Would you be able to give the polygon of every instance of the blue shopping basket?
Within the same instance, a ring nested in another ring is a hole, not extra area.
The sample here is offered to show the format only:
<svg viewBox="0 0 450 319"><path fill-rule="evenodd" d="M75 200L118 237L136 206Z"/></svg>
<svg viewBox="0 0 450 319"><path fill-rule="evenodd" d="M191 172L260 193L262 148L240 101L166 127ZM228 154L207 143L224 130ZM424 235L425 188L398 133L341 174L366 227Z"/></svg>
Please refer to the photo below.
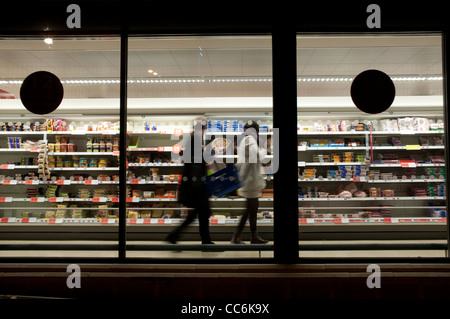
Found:
<svg viewBox="0 0 450 319"><path fill-rule="evenodd" d="M240 184L238 176L238 168L234 165L228 165L227 167L211 175L207 176L206 181L206 186L210 194L217 197L222 197L240 188Z"/></svg>

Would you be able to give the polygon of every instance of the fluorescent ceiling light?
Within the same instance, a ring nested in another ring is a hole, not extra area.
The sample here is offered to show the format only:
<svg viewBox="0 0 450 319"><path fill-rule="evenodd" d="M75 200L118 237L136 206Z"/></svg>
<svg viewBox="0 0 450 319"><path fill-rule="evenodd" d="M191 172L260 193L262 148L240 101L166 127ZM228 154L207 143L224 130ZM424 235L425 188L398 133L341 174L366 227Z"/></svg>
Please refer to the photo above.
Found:
<svg viewBox="0 0 450 319"><path fill-rule="evenodd" d="M155 84L162 83L166 84L173 83L247 83L272 82L272 78L265 78L177 78L139 79L129 79L126 83L133 84ZM86 84L90 85L101 84L119 84L121 79L115 78L109 79L83 79L61 80L61 83L66 84ZM350 77L299 77L297 82L330 82L339 83L352 82L354 78ZM443 76L429 75L431 76L411 76L397 77L397 76L390 78L395 82L429 81L443 81ZM0 85L11 84L22 84L23 80L0 80ZM152 74L156 75L159 73L155 72Z"/></svg>

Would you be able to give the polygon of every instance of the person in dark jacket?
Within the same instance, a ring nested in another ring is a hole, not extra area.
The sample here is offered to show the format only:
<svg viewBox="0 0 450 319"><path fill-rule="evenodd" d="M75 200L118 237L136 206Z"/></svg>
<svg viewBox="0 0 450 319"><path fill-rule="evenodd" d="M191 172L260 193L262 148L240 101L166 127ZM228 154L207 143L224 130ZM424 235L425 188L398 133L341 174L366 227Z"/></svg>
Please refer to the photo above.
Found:
<svg viewBox="0 0 450 319"><path fill-rule="evenodd" d="M199 223L199 231L202 244L214 244L211 240L209 225L209 218L211 214L209 199L209 193L204 182L206 177L206 164L203 158L202 136L207 126L198 119L194 126L194 133L189 135L188 141L184 141L185 149L182 154L184 162L183 176L179 188L178 202L186 207L194 209L188 211L188 217L166 237L166 241L175 244L179 237L181 232L197 218Z"/></svg>

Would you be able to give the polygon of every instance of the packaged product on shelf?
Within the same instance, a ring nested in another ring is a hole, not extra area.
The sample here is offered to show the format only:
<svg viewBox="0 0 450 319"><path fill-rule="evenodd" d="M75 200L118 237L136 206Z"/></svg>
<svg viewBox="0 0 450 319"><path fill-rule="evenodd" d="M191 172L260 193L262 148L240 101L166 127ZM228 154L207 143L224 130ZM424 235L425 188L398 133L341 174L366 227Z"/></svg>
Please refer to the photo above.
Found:
<svg viewBox="0 0 450 319"><path fill-rule="evenodd" d="M427 197L428 195L427 189L423 187L422 187L413 186L408 189L408 195L418 197Z"/></svg>
<svg viewBox="0 0 450 319"><path fill-rule="evenodd" d="M325 131L325 128L321 122L314 122L314 129L316 132L320 132Z"/></svg>
<svg viewBox="0 0 450 319"><path fill-rule="evenodd" d="M113 151L119 151L119 143L120 139L118 138L113 138L112 152Z"/></svg>
<svg viewBox="0 0 450 319"><path fill-rule="evenodd" d="M142 191L140 190L134 189L130 192L132 192L132 197L141 197L142 195Z"/></svg>
<svg viewBox="0 0 450 319"><path fill-rule="evenodd" d="M85 216L85 214L84 214L82 209L73 209L71 210L70 211L70 217L73 218L84 218Z"/></svg>
<svg viewBox="0 0 450 319"><path fill-rule="evenodd" d="M311 147L324 147L329 145L329 144L328 140L320 139L311 139L309 144L310 144Z"/></svg>
<svg viewBox="0 0 450 319"><path fill-rule="evenodd" d="M442 131L444 128L444 123L441 121L437 121L439 122L433 123L428 124L430 125L430 131Z"/></svg>
<svg viewBox="0 0 450 319"><path fill-rule="evenodd" d="M401 146L402 144L402 143L399 137L389 137L387 141L389 145L396 146Z"/></svg>
<svg viewBox="0 0 450 319"><path fill-rule="evenodd" d="M36 188L27 188L26 192L27 196L27 198L37 197L38 193L38 189Z"/></svg>
<svg viewBox="0 0 450 319"><path fill-rule="evenodd" d="M345 142L344 139L331 139L329 142L329 146L334 147L341 147L345 146Z"/></svg>
<svg viewBox="0 0 450 319"><path fill-rule="evenodd" d="M398 121L398 126L400 131L414 131L414 125L415 123L414 118L407 117L405 118L399 118Z"/></svg>
<svg viewBox="0 0 450 319"><path fill-rule="evenodd" d="M135 210L127 210L127 218L134 219L138 219L140 216L139 212Z"/></svg>
<svg viewBox="0 0 450 319"><path fill-rule="evenodd" d="M425 168L425 172L429 177L444 178L445 174L446 176L445 169L446 168L435 167L431 167L429 168Z"/></svg>
<svg viewBox="0 0 450 319"><path fill-rule="evenodd" d="M100 168L104 168L108 167L108 160L106 159L99 159L98 162L97 166Z"/></svg>
<svg viewBox="0 0 450 319"><path fill-rule="evenodd" d="M65 218L66 216L66 209L64 209L68 206L60 204L62 205L57 205L57 209L58 208L55 213L55 218Z"/></svg>
<svg viewBox="0 0 450 319"><path fill-rule="evenodd" d="M433 137L433 142L435 146L441 146L445 145L443 143L443 141L441 137Z"/></svg>
<svg viewBox="0 0 450 319"><path fill-rule="evenodd" d="M7 137L8 144L8 148L12 149L16 149L20 148L21 142L22 141L21 137Z"/></svg>
<svg viewBox="0 0 450 319"><path fill-rule="evenodd" d="M332 179L336 178L339 174L339 170L327 170L327 178L331 178Z"/></svg>
<svg viewBox="0 0 450 319"><path fill-rule="evenodd" d="M64 163L64 167L65 167L67 168L72 167L73 163L72 160L65 160Z"/></svg>
<svg viewBox="0 0 450 319"><path fill-rule="evenodd" d="M45 218L55 218L55 211L46 211L45 214Z"/></svg>
<svg viewBox="0 0 450 319"><path fill-rule="evenodd" d="M393 119L384 119L379 122L380 124L380 131L391 132L398 132L399 130L398 124L397 120Z"/></svg>
<svg viewBox="0 0 450 319"><path fill-rule="evenodd" d="M106 137L105 148L104 152L105 151L108 152L112 152L113 150L112 138L110 137Z"/></svg>
<svg viewBox="0 0 450 319"><path fill-rule="evenodd" d="M331 161L331 157L330 155L316 154L318 155L313 155L313 162L324 163L332 162Z"/></svg>
<svg viewBox="0 0 450 319"><path fill-rule="evenodd" d="M99 210L97 212L96 217L101 218L107 218L109 214L108 209L109 208L108 205L100 205L98 206Z"/></svg>
<svg viewBox="0 0 450 319"><path fill-rule="evenodd" d="M354 162L354 153L350 152L345 152L343 156L343 160L341 161L346 162ZM334 154L334 155L337 159L338 162L339 160L339 154Z"/></svg>
<svg viewBox="0 0 450 319"><path fill-rule="evenodd" d="M369 187L368 193L369 197L381 197L381 192L380 188L372 187L370 189Z"/></svg>
<svg viewBox="0 0 450 319"><path fill-rule="evenodd" d="M416 118L418 117L414 118L414 130L417 131L421 132L422 131L429 131L430 129L430 124L428 119L426 118Z"/></svg>
<svg viewBox="0 0 450 319"><path fill-rule="evenodd" d="M445 160L443 156L439 155L432 155L434 156L429 156L429 159L432 161L430 162L437 163L445 163Z"/></svg>
<svg viewBox="0 0 450 319"><path fill-rule="evenodd" d="M93 197L104 197L106 193L106 190L104 189L94 189L93 192Z"/></svg>
<svg viewBox="0 0 450 319"><path fill-rule="evenodd" d="M80 168L84 168L88 167L88 162L86 158L80 158L79 162L79 166Z"/></svg>
<svg viewBox="0 0 450 319"><path fill-rule="evenodd" d="M51 185L47 185L47 187L45 195L46 198L56 197L56 194L58 186L53 184L49 184Z"/></svg>
<svg viewBox="0 0 450 319"><path fill-rule="evenodd" d="M69 198L69 193L67 192L59 192L59 197L68 198Z"/></svg>
<svg viewBox="0 0 450 319"><path fill-rule="evenodd" d="M92 152L96 153L100 151L99 146L100 145L95 139L92 143Z"/></svg>
<svg viewBox="0 0 450 319"><path fill-rule="evenodd" d="M143 190L142 195L144 199L153 198L155 197L155 192L153 191L144 191Z"/></svg>
<svg viewBox="0 0 450 319"><path fill-rule="evenodd" d="M386 172L388 173L383 173L379 174L379 178L383 180L392 180L394 176L392 172Z"/></svg>
<svg viewBox="0 0 450 319"><path fill-rule="evenodd" d="M395 194L394 190L386 189L387 190L382 190L382 197L394 197L395 195Z"/></svg>
<svg viewBox="0 0 450 319"><path fill-rule="evenodd" d="M419 145L423 146L427 146L431 144L430 143L428 137L426 137L422 136L424 137L419 137Z"/></svg>
<svg viewBox="0 0 450 319"><path fill-rule="evenodd" d="M447 217L446 210L444 209L434 208L431 208L427 209L427 216L432 217L433 217L437 218L442 217L442 218ZM431 205L431 203L428 204Z"/></svg>
<svg viewBox="0 0 450 319"><path fill-rule="evenodd" d="M79 189L78 192L78 198L89 198L91 197L91 193L89 189Z"/></svg>
<svg viewBox="0 0 450 319"><path fill-rule="evenodd" d="M86 142L86 151L88 152L92 152L93 150L93 146L92 137L87 137Z"/></svg>

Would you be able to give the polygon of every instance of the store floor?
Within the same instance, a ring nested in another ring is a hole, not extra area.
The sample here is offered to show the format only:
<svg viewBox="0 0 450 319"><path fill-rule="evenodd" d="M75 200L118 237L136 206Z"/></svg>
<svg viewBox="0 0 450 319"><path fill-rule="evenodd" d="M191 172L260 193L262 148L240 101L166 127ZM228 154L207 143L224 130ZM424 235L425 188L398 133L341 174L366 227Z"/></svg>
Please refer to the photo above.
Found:
<svg viewBox="0 0 450 319"><path fill-rule="evenodd" d="M308 258L334 258L332 257L345 258L396 257L403 258L417 257L424 258L439 258L446 257L446 250L320 250L320 244L385 244L446 244L446 240L416 240L412 241L404 240L378 241L342 241L300 241L299 244L317 245L319 249L312 251L299 251L299 257ZM130 258L215 258L219 259L224 258L269 258L273 257L273 252L265 250L239 251L234 250L214 251L193 251L192 247L185 251L165 251L161 250L151 251L127 251L126 256ZM0 257L71 257L94 258L113 258L117 257L117 250L42 250L42 246L39 250L15 250L11 248L7 250L0 250ZM67 245L69 246L79 244L106 245L116 244L116 242L108 241L35 241L8 241L2 240L0 245L25 245L52 244ZM131 245L155 245L166 244L165 242L151 241L127 241ZM179 243L177 249L183 245L197 245L200 250L199 242L191 241L184 241ZM228 245L230 242L215 242L219 245ZM269 245L274 243L269 241ZM265 249L264 245L260 245Z"/></svg>

